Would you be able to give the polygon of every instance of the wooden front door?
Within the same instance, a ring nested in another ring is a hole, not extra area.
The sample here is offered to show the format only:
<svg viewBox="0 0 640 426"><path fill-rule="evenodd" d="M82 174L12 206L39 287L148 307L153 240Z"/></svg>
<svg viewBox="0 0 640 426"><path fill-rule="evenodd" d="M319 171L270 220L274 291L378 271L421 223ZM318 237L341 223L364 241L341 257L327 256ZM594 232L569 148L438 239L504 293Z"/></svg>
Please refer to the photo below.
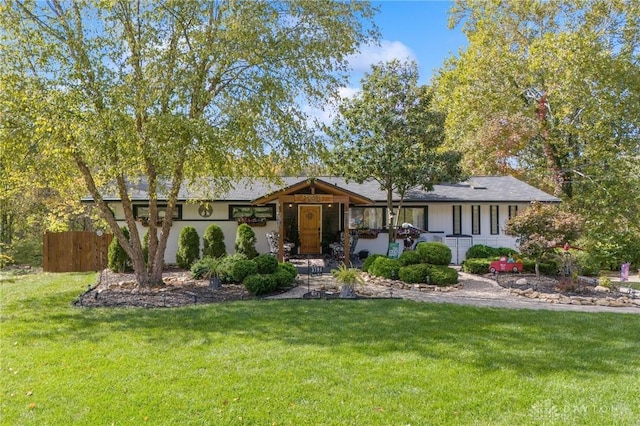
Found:
<svg viewBox="0 0 640 426"><path fill-rule="evenodd" d="M299 205L299 228L300 250L300 254L317 254L321 253L321 205Z"/></svg>

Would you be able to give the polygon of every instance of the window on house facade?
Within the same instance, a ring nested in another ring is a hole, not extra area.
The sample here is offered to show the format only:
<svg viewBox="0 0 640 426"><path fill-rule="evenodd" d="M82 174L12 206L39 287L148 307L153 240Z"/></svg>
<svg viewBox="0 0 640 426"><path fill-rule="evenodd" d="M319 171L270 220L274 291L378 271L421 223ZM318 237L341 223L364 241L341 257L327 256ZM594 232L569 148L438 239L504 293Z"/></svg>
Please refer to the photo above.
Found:
<svg viewBox="0 0 640 426"><path fill-rule="evenodd" d="M493 235L498 235L499 233L499 206L497 205L491 205L490 208L490 222L491 226L490 233Z"/></svg>
<svg viewBox="0 0 640 426"><path fill-rule="evenodd" d="M354 229L382 229L385 225L384 208L380 207L350 207L349 222L349 228Z"/></svg>
<svg viewBox="0 0 640 426"><path fill-rule="evenodd" d="M133 205L134 218L139 219L144 219L149 217L149 205ZM182 219L182 205L178 204L174 207L173 214L173 219L178 220ZM164 217L166 211L167 205L165 204L157 204L158 214L159 217Z"/></svg>
<svg viewBox="0 0 640 426"><path fill-rule="evenodd" d="M462 214L462 206L460 205L454 205L453 208L453 234L461 234L462 232L462 222L461 218Z"/></svg>
<svg viewBox="0 0 640 426"><path fill-rule="evenodd" d="M473 205L471 206L472 214L472 234L474 235L478 235L481 233L480 218L480 205Z"/></svg>
<svg viewBox="0 0 640 426"><path fill-rule="evenodd" d="M508 208L508 218L510 219L515 216L517 215L518 207L517 205L509 205Z"/></svg>
<svg viewBox="0 0 640 426"><path fill-rule="evenodd" d="M404 223L409 223L415 227L426 230L428 229L428 207L409 207L407 208L402 208L399 213L398 224L401 225Z"/></svg>

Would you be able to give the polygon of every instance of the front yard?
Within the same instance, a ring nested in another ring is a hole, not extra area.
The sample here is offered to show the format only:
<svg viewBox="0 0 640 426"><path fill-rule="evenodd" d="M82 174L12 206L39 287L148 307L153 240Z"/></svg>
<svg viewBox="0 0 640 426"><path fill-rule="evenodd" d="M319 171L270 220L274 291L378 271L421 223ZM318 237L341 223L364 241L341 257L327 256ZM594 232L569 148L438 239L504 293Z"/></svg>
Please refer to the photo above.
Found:
<svg viewBox="0 0 640 426"><path fill-rule="evenodd" d="M72 301L97 279L95 274L35 274L1 279L1 424L371 424L636 424L640 416L640 357L640 321L637 315L505 310L391 300L330 301L320 300L244 301L166 309L72 307Z"/></svg>

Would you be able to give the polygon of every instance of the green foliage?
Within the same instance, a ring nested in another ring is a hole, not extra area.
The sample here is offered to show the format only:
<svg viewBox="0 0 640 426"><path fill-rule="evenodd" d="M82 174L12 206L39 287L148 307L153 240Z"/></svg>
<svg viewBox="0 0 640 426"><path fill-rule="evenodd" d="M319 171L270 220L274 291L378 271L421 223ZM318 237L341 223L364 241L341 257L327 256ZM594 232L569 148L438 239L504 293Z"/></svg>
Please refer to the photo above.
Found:
<svg viewBox="0 0 640 426"><path fill-rule="evenodd" d="M278 266L278 262L277 258L269 254L263 254L254 258L253 260L256 264L257 268L257 272L261 274L269 274L273 273L277 270Z"/></svg>
<svg viewBox="0 0 640 426"><path fill-rule="evenodd" d="M111 271L116 272L124 272L130 270L131 266L131 261L128 255L122 247L119 242L117 238L113 238L109 246L108 251L108 266ZM121 231L129 241L130 236L129 231L127 227L122 227Z"/></svg>
<svg viewBox="0 0 640 426"><path fill-rule="evenodd" d="M232 280L238 283L242 283L246 277L253 275L258 273L258 268L254 260L246 259L240 259L234 263L231 272Z"/></svg>
<svg viewBox="0 0 640 426"><path fill-rule="evenodd" d="M332 269L331 272L332 275L339 284L346 286L353 287L357 284L364 285L364 280L362 276L362 271L356 268L350 268L343 263L336 269Z"/></svg>
<svg viewBox="0 0 640 426"><path fill-rule="evenodd" d="M17 240L12 244L9 253L13 260L13 263L22 265L41 266L42 262L43 250L42 237L38 238L39 239L33 238L31 239Z"/></svg>
<svg viewBox="0 0 640 426"><path fill-rule="evenodd" d="M370 254L364 261L362 265L362 268L363 272L369 272L370 266L374 263L377 258L381 257L385 257L384 255L380 254Z"/></svg>
<svg viewBox="0 0 640 426"><path fill-rule="evenodd" d="M224 241L224 234L222 230L217 224L212 224L207 227L203 236L203 256L219 257L223 257L226 253L226 247Z"/></svg>
<svg viewBox="0 0 640 426"><path fill-rule="evenodd" d="M470 247L466 254L467 259L482 259L498 257L503 256L507 256L515 253L515 250L507 247L496 248L484 245L478 244Z"/></svg>
<svg viewBox="0 0 640 426"><path fill-rule="evenodd" d="M256 295L261 295L270 293L275 291L278 286L278 282L276 278L273 274L252 274L254 275L247 276L242 282L245 287L251 294Z"/></svg>
<svg viewBox="0 0 640 426"><path fill-rule="evenodd" d="M217 272L218 266L221 262L221 258L207 256L194 262L190 269L192 277L195 279L209 279L213 274Z"/></svg>
<svg viewBox="0 0 640 426"><path fill-rule="evenodd" d="M237 2L175 1L163 8L149 2L47 2L3 2L0 25L5 42L1 43L0 100L4 127L12 131L1 133L4 156L5 144L15 153L24 153L44 163L50 177L65 177L52 191L79 181L98 183L82 189L93 196L114 234L122 234L108 211L102 186L111 193L130 193L132 183L145 178L151 202L149 222L152 232L158 224L169 229L180 187L204 177L210 180L203 188L225 189L230 179L254 175L258 164L262 175L273 178L286 168L301 169L312 158L319 158L325 150L300 105L320 105L335 96L349 70L349 56L378 37L371 20L375 11L368 2ZM163 261L154 263L152 272L145 268L140 244L134 243L131 249L139 285L158 281L162 276ZM41 174L5 162L2 157L2 164L15 169L12 176ZM164 218L159 216L154 203L166 194L167 209ZM134 219L130 200L123 212L131 223ZM158 247L165 247L169 232L163 232ZM149 257L163 259L163 253L149 253ZM108 180L116 185L101 185Z"/></svg>
<svg viewBox="0 0 640 426"><path fill-rule="evenodd" d="M467 273L476 274L484 274L488 273L490 264L492 260L491 259L477 258L468 258L463 262L462 266L462 270Z"/></svg>
<svg viewBox="0 0 640 426"><path fill-rule="evenodd" d="M331 128L326 129L327 134L331 137L335 147L328 161L329 169L335 174L346 177L360 183L368 179L373 179L379 183L382 190L399 194L401 201L410 189L420 187L429 190L442 181L459 181L462 175L459 165L460 154L440 148L444 140L444 115L432 107L433 91L427 86L419 85L417 64L412 61L403 62L392 60L385 63L375 64L362 80L362 89L354 98L344 98L339 106L340 113ZM393 230L389 235L389 242L396 240ZM393 203L389 201L386 208L393 211Z"/></svg>
<svg viewBox="0 0 640 426"><path fill-rule="evenodd" d="M180 268L189 269L194 262L199 258L200 248L199 246L200 242L199 236L195 227L189 226L185 226L180 233L178 243L178 249L176 255L177 264Z"/></svg>
<svg viewBox="0 0 640 426"><path fill-rule="evenodd" d="M456 269L447 266L437 265L430 265L429 272L429 280L430 284L441 286L446 286L456 284L458 281L458 273Z"/></svg>
<svg viewBox="0 0 640 426"><path fill-rule="evenodd" d="M399 264L401 267L421 263L421 255L416 251L408 250L402 252L398 259Z"/></svg>
<svg viewBox="0 0 640 426"><path fill-rule="evenodd" d="M545 261L538 264L538 269L540 274L545 275L553 276L558 275L559 269L559 265L554 261ZM523 261L523 272L530 273L536 273L536 261L529 259L525 258Z"/></svg>
<svg viewBox="0 0 640 426"><path fill-rule="evenodd" d="M598 280L598 285L607 288L611 290L617 290L618 286L614 284L610 278L606 276L600 276Z"/></svg>
<svg viewBox="0 0 640 426"><path fill-rule="evenodd" d="M143 237L142 246L142 251L143 257L145 264L148 264L149 250L149 231L148 228Z"/></svg>
<svg viewBox="0 0 640 426"><path fill-rule="evenodd" d="M438 242L422 242L417 245L416 250L419 254L423 263L427 263L435 265L449 265L451 261L451 250L446 244Z"/></svg>
<svg viewBox="0 0 640 426"><path fill-rule="evenodd" d="M235 245L235 249L236 253L244 254L248 259L252 259L258 255L255 246L257 239L254 230L247 224L243 223L238 226L236 234Z"/></svg>
<svg viewBox="0 0 640 426"><path fill-rule="evenodd" d="M406 283L427 283L431 266L422 262L417 264L410 264L410 265L401 267L399 271L399 279Z"/></svg>
<svg viewBox="0 0 640 426"><path fill-rule="evenodd" d="M389 279L398 279L400 266L397 259L392 259L382 256L376 258L369 268L368 271L371 275L378 276Z"/></svg>
<svg viewBox="0 0 640 426"><path fill-rule="evenodd" d="M247 260L246 256L242 254L237 253L229 256L229 254L221 258L217 266L217 271L220 278L222 282L230 282L234 281L233 276L233 269L235 264L240 261Z"/></svg>
<svg viewBox="0 0 640 426"><path fill-rule="evenodd" d="M573 260L575 264L576 264L581 275L588 276L599 276L602 266L596 256L594 256L587 252L583 251L579 251L572 254Z"/></svg>
<svg viewBox="0 0 640 426"><path fill-rule="evenodd" d="M293 282L297 276L298 272L296 268L293 264L287 262L283 262L278 265L278 270L276 271L284 271L290 275L291 277L291 281Z"/></svg>

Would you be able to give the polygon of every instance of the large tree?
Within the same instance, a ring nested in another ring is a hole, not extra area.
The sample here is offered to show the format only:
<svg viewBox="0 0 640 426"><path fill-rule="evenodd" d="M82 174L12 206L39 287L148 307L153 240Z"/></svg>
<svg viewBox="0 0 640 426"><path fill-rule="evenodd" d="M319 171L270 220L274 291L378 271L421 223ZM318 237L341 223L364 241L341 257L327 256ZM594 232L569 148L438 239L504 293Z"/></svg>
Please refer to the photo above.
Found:
<svg viewBox="0 0 640 426"><path fill-rule="evenodd" d="M640 233L640 176L632 171L640 156L640 3L622 0L571 0L557 1L522 0L518 1L457 1L453 9L451 25L461 25L469 41L468 47L449 60L436 79L438 105L448 112L446 127L448 146L460 149L465 153L463 164L470 173L508 173L518 175L533 184L548 189L560 197L585 218L595 235L612 234L619 236Z"/></svg>
<svg viewBox="0 0 640 426"><path fill-rule="evenodd" d="M4 133L2 144L32 143L38 155L54 157L65 171L70 162L131 260L139 285L161 282L165 251L178 192L182 185L207 177L212 189L223 189L232 177L274 173L273 164L301 165L320 148L299 103L322 105L344 81L348 55L377 34L369 22L374 11L367 3L322 1L211 1L165 0L158 2L132 1L63 1L7 0L0 11L1 86L10 86L15 96L3 105L18 127ZM149 261L145 264L129 193L132 183L145 179L149 196ZM120 197L131 239L127 240L103 199L109 190ZM157 198L168 200L165 218L158 220ZM30 132L20 130L20 117L29 111Z"/></svg>
<svg viewBox="0 0 640 426"><path fill-rule="evenodd" d="M373 178L387 194L387 206L389 213L394 210L394 192L400 196L400 206L407 191L418 187L429 190L442 181L458 181L461 177L458 152L440 150L444 137L444 116L431 106L433 94L430 87L418 84L417 64L412 61L404 62L393 60L385 63L376 64L362 79L362 90L352 98L344 99L339 106L339 113L327 132L335 146L328 162L331 171L359 183ZM393 224L389 218L389 243L395 240Z"/></svg>

